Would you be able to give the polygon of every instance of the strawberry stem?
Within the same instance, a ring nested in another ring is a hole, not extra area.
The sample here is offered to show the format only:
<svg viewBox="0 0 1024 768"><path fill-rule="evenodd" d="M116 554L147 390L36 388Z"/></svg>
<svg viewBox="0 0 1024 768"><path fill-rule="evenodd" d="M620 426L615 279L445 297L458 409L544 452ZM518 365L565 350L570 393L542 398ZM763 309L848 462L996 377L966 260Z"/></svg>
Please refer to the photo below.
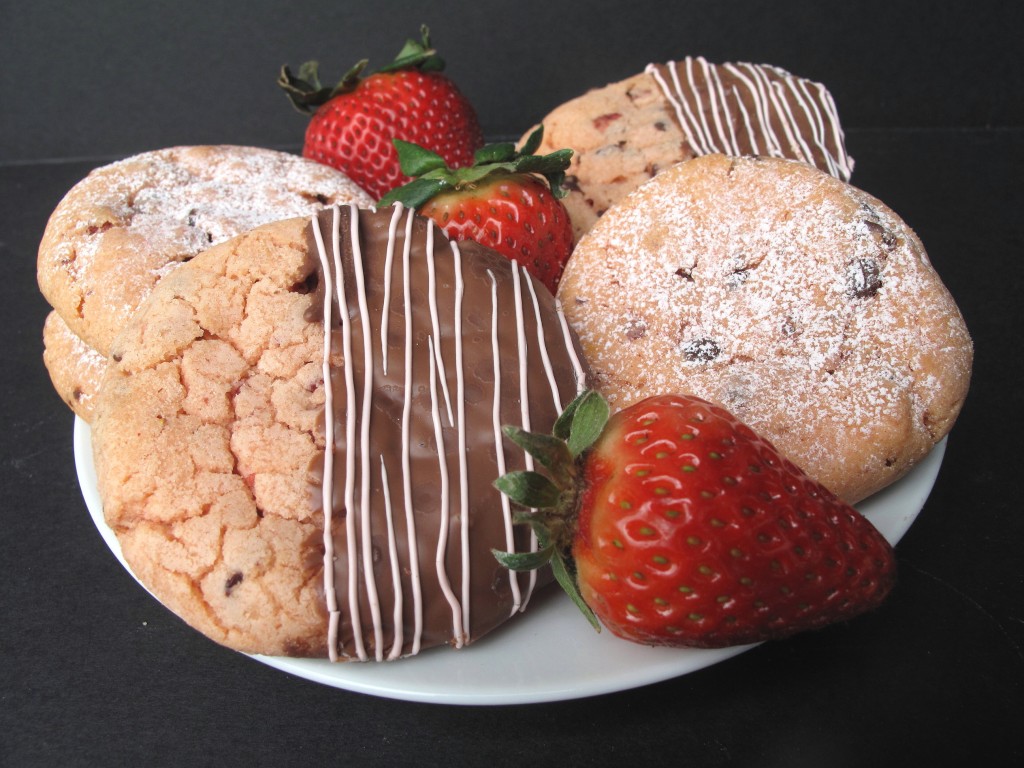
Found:
<svg viewBox="0 0 1024 768"><path fill-rule="evenodd" d="M578 457L595 442L603 431L610 416L610 409L604 397L594 390L586 390L571 402L556 421L553 430L553 435L566 441L567 447L573 457Z"/></svg>
<svg viewBox="0 0 1024 768"><path fill-rule="evenodd" d="M445 66L445 61L431 45L429 35L429 28L425 24L421 26L421 41L408 39L393 62L377 71L381 73L393 72L405 69L419 69L425 72L438 72L443 70Z"/></svg>
<svg viewBox="0 0 1024 768"><path fill-rule="evenodd" d="M546 476L534 471L525 470L521 471L510 472L498 478L494 483L495 487L513 501L525 507L534 508L554 508L558 506L562 495L562 489Z"/></svg>
<svg viewBox="0 0 1024 768"><path fill-rule="evenodd" d="M577 499L577 465L583 453L595 442L607 423L610 412L608 404L599 393L588 389L570 403L556 421L551 435L528 432L516 426L505 426L502 433L533 457L550 476L531 470L509 472L494 481L495 487L525 510L516 514L514 522L529 524L537 536L539 548L535 553L512 553L492 550L498 562L512 570L533 570L550 563L555 579L595 629L600 632L600 625L594 613L580 595L571 554Z"/></svg>
<svg viewBox="0 0 1024 768"><path fill-rule="evenodd" d="M368 63L366 58L352 66L334 86L324 87L319 80L319 64L316 60L304 62L295 75L287 65L282 66L277 83L286 93L294 108L301 113L309 115L315 112L321 106L336 96L353 91L362 80ZM440 72L445 68L445 62L431 45L428 28L425 24L421 26L421 42L409 39L392 62L375 73L391 73L403 70L417 69L424 72Z"/></svg>
<svg viewBox="0 0 1024 768"><path fill-rule="evenodd" d="M517 151L513 143L502 142L485 145L475 153L474 164L470 167L451 169L439 155L415 144L397 139L392 140L397 152L402 173L415 179L411 182L391 191L378 202L379 207L386 207L396 202L417 209L438 194L477 183L489 176L499 174L531 174L543 177L548 183L555 198L562 198L568 193L562 186L573 153L572 149L563 149L544 155L534 154L544 132L541 125L525 143L523 149ZM426 179L435 183L427 186Z"/></svg>

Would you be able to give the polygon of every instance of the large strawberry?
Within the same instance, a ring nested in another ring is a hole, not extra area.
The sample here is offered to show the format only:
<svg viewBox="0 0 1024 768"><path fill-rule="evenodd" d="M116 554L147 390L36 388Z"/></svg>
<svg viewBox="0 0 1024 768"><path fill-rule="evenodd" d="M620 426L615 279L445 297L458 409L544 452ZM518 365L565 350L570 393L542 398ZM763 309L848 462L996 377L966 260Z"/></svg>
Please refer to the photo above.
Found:
<svg viewBox="0 0 1024 768"><path fill-rule="evenodd" d="M389 193L379 202L383 206L401 202L436 222L451 239L477 241L522 264L554 293L573 247L573 227L561 199L566 193L562 184L573 150L564 149L545 155L534 154L544 134L540 126L518 151L513 143L488 144L477 152L472 166L453 170L439 154L411 143L396 140L402 171L416 180Z"/></svg>
<svg viewBox="0 0 1024 768"><path fill-rule="evenodd" d="M495 553L509 568L533 568L550 558L560 582L583 595L575 598L587 614L591 609L614 634L643 644L716 648L758 642L848 619L880 604L895 580L895 559L890 545L868 520L789 462L770 444L722 408L691 396L656 396L609 416L607 404L595 393L585 393L560 420L553 436L537 436L509 426L505 434L537 457L548 473L520 472L498 479L497 486L522 505L540 508L521 517L539 530L542 552L522 555Z"/></svg>
<svg viewBox="0 0 1024 768"><path fill-rule="evenodd" d="M300 112L312 115L305 135L302 155L341 170L376 198L408 180L402 175L392 139L399 138L430 148L455 167L472 163L474 151L483 145L483 134L474 108L452 81L443 75L444 61L431 46L428 28L423 26L422 41L409 40L391 64L364 76L368 60L362 60L352 67L334 87L323 87L319 81L317 61L305 62L296 76L284 65L277 81Z"/></svg>

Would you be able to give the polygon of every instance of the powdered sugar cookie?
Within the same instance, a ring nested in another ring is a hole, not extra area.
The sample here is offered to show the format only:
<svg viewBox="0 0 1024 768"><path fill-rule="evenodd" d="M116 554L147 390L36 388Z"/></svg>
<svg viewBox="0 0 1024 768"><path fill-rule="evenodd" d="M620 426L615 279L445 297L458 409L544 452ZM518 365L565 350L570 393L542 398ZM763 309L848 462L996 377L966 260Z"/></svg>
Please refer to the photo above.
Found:
<svg viewBox="0 0 1024 768"><path fill-rule="evenodd" d="M848 182L854 165L845 149L844 138L832 96L822 84L795 76L778 67L745 63L712 64L700 57L688 57L680 61L649 65L643 73L589 92L556 108L543 119L545 138L540 151L549 152L566 146L575 150L566 185L571 190L564 201L574 223L577 239L614 203L660 171L692 157L714 153L781 157L804 161Z"/></svg>
<svg viewBox="0 0 1024 768"><path fill-rule="evenodd" d="M55 311L50 311L45 321L43 331L44 354L43 359L55 390L75 414L87 422L92 420L93 405L108 360L73 333Z"/></svg>
<svg viewBox="0 0 1024 768"><path fill-rule="evenodd" d="M283 152L239 146L176 147L144 153L94 170L63 198L49 220L38 253L39 286L56 311L44 328L44 360L55 389L79 417L91 421L92 405L111 340L160 278L201 250L262 224L311 212L336 203L369 204L370 198L339 171Z"/></svg>
<svg viewBox="0 0 1024 768"><path fill-rule="evenodd" d="M594 372L597 386L617 408L660 392L689 392L721 404L773 441L788 457L849 502L859 500L899 478L950 430L967 392L973 351L963 319L915 234L881 201L808 165L787 160L709 155L667 169L612 208L578 244L558 293Z"/></svg>
<svg viewBox="0 0 1024 768"><path fill-rule="evenodd" d="M528 530L512 525L511 510L491 482L505 471L526 466L526 455L499 434L505 422L549 431L557 415L585 383L585 374L573 336L553 297L518 265L474 243L451 244L431 224L399 206L374 212L345 207L261 227L199 255L163 279L114 344L111 365L100 388L94 424L96 466L104 513L135 573L160 600L217 642L248 652L377 660L409 655L435 645L472 643L525 607L537 585L531 576L504 570L489 550L532 547Z"/></svg>
<svg viewBox="0 0 1024 768"><path fill-rule="evenodd" d="M202 250L262 224L308 213L335 203L369 204L368 196L339 171L287 153L240 146L174 147L145 153L96 169L70 190L51 215L39 248L37 274L41 291L68 326L86 344L105 356L115 335L156 284L167 273Z"/></svg>

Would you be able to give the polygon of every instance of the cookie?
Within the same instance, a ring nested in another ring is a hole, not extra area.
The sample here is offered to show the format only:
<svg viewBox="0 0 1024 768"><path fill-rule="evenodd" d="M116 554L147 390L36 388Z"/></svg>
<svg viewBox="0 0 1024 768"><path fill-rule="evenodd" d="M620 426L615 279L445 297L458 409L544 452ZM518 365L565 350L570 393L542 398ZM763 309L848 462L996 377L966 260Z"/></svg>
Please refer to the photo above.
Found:
<svg viewBox="0 0 1024 768"><path fill-rule="evenodd" d="M67 325L84 343L105 357L116 334L161 278L200 251L264 223L306 214L334 203L370 204L370 198L341 172L284 152L240 146L198 146L170 148L148 152L96 169L69 191L50 216L38 251L37 274L41 291Z"/></svg>
<svg viewBox="0 0 1024 768"><path fill-rule="evenodd" d="M44 350L43 359L55 390L77 416L87 422L91 422L95 397L99 389L101 379L108 360L73 333L55 311L51 311L44 322L43 335Z"/></svg>
<svg viewBox="0 0 1024 768"><path fill-rule="evenodd" d="M846 150L834 100L824 85L793 75L778 67L745 63L712 64L700 57L688 57L682 61L648 65L643 73L589 92L559 106L542 120L546 134L539 153L567 147L575 151L566 182L569 193L565 200L578 239L614 203L660 171L692 157L715 153L737 156L760 155L788 158L807 162L848 182L854 165Z"/></svg>
<svg viewBox="0 0 1024 768"><path fill-rule="evenodd" d="M842 498L855 503L901 477L949 431L968 392L973 346L957 306L930 263L921 241L896 214L874 197L806 164L788 160L710 155L682 163L656 176L610 210L578 244L559 287L559 296L594 372L596 385L617 408L658 392L689 392L722 405L774 442L783 453Z"/></svg>
<svg viewBox="0 0 1024 768"><path fill-rule="evenodd" d="M490 551L533 547L527 526L512 525L512 510L491 483L504 471L529 467L526 455L499 433L506 422L549 432L559 411L586 383L578 348L556 300L520 266L475 243L450 244L433 224L398 206L380 211L333 208L313 217L269 224L208 250L165 277L118 338L98 398L93 430L99 490L106 518L134 572L159 599L207 636L240 651L342 659L393 659L439 645L463 646L479 639L524 608L536 586L551 578L512 573L499 565Z"/></svg>

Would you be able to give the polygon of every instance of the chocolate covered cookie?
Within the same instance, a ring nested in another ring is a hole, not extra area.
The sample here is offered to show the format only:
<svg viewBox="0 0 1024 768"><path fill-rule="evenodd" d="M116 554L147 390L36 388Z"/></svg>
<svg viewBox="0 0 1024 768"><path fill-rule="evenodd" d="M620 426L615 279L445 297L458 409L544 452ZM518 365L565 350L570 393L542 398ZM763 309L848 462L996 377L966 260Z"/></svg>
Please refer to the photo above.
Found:
<svg viewBox="0 0 1024 768"><path fill-rule="evenodd" d="M505 422L549 431L561 408L585 385L585 372L573 336L554 298L520 266L474 243L451 244L433 225L399 206L378 212L337 206L314 217L269 224L208 250L165 277L113 345L112 360L99 393L93 434L103 511L135 573L160 600L216 641L247 652L355 659L393 659L439 645L466 646L526 607L536 586L530 575L513 574L496 563L491 548L525 550L535 545L524 526L513 526L510 507L491 482L504 471L527 466L527 457L499 433Z"/></svg>
<svg viewBox="0 0 1024 768"><path fill-rule="evenodd" d="M744 63L711 64L702 57L688 57L680 61L649 65L643 73L590 91L556 108L543 119L545 138L540 151L549 152L566 146L575 150L566 185L570 191L564 202L572 217L577 239L614 203L665 168L693 157L716 153L735 156L760 155L794 159L809 163L847 182L854 166L845 148L844 137L833 98L824 85L799 77L775 66Z"/></svg>
<svg viewBox="0 0 1024 768"><path fill-rule="evenodd" d="M841 497L856 502L899 478L949 432L966 395L972 363L972 343L956 304L931 265L921 241L897 215L876 198L806 164L788 160L707 155L665 170L614 206L580 242L566 270L558 293L594 372L596 385L616 407L662 392L689 392L724 406L775 443L792 460Z"/></svg>

